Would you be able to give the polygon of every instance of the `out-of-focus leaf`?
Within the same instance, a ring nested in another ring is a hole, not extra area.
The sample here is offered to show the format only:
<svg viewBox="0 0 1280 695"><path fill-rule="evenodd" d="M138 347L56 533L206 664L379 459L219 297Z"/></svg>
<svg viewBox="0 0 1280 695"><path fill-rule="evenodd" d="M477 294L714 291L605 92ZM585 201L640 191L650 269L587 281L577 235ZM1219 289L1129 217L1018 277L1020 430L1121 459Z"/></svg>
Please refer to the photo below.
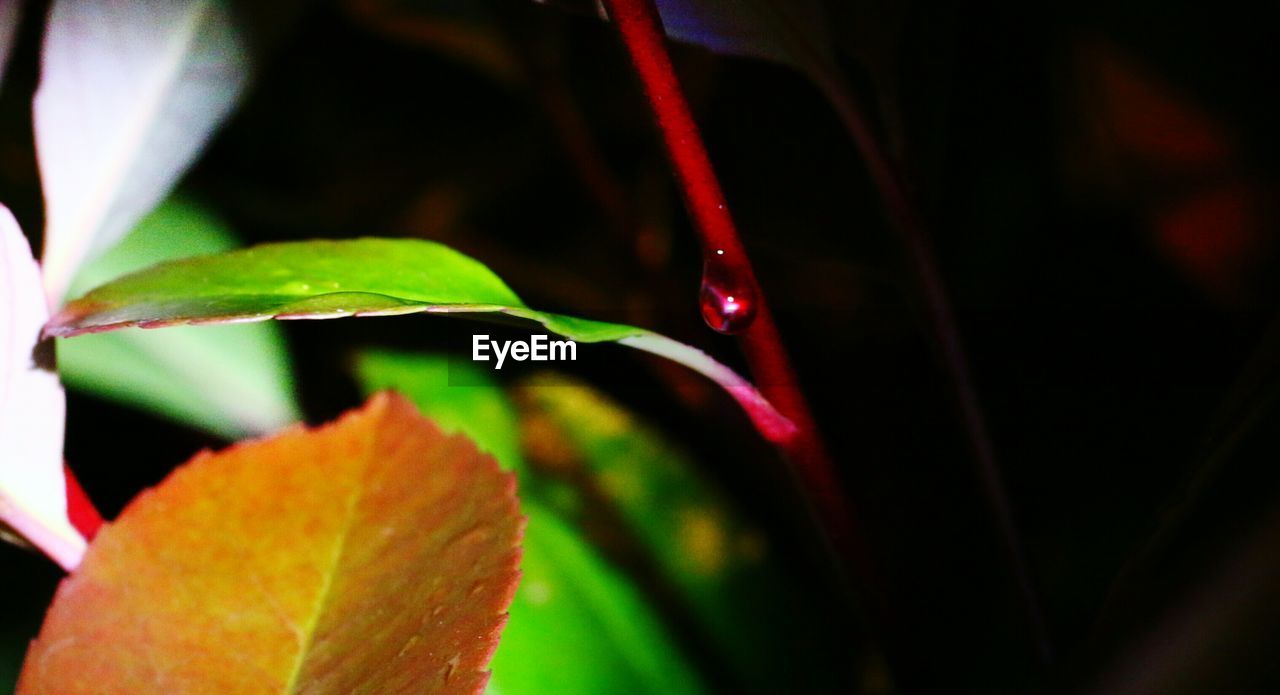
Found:
<svg viewBox="0 0 1280 695"><path fill-rule="evenodd" d="M505 469L520 473L525 469L519 447L519 426L515 409L501 386L489 377L489 372L465 362L451 362L447 356L386 350L368 350L357 356L356 371L362 388L366 394L393 389L404 395L446 432L460 432L472 439L481 450L492 454Z"/></svg>
<svg viewBox="0 0 1280 695"><path fill-rule="evenodd" d="M366 26L383 34L405 42L431 46L443 54L474 67L503 82L517 82L523 74L522 66L503 37L495 16L495 4L484 0L346 0L343 4L351 15Z"/></svg>
<svg viewBox="0 0 1280 695"><path fill-rule="evenodd" d="M1178 90L1177 86L1153 71L1120 48L1104 41L1081 41L1075 51L1075 63L1079 94L1072 123L1089 129L1084 149L1115 168L1137 168L1140 175L1175 176L1233 168L1238 157L1233 134L1206 109Z"/></svg>
<svg viewBox="0 0 1280 695"><path fill-rule="evenodd" d="M665 32L674 39L702 46L718 53L762 58L802 66L816 57L830 56L829 39L826 34L821 0L656 0Z"/></svg>
<svg viewBox="0 0 1280 695"><path fill-rule="evenodd" d="M740 514L698 472L692 460L653 429L592 388L562 375L544 374L528 378L516 390L525 423L536 423L534 436L554 438L571 451L569 456L616 512L664 576L685 597L688 606L746 684L765 692L819 679L825 668L820 656L813 654L813 627L803 610L795 609L796 593L769 561L766 538L742 519ZM782 631L790 636L784 643L777 639ZM566 469L562 461L555 468Z"/></svg>
<svg viewBox="0 0 1280 695"><path fill-rule="evenodd" d="M37 364L37 345L40 339L40 328L49 315L41 287L39 271L28 243L8 209L0 205L0 521L26 538L66 569L75 568L84 552L85 540L69 520L62 454L65 419L65 394L50 364Z"/></svg>
<svg viewBox="0 0 1280 695"><path fill-rule="evenodd" d="M420 313L497 313L541 323L549 330L582 343L612 341L671 359L704 374L721 385L742 405L759 431L772 441L786 441L796 430L748 381L701 351L644 329L530 310L506 284L481 263L440 244L419 240L369 239L268 244L224 254L163 263L104 285L66 306L45 328L48 335L65 337L132 326L157 327L185 323L251 322L272 319L311 319Z"/></svg>
<svg viewBox="0 0 1280 695"><path fill-rule="evenodd" d="M34 130L45 198L47 223L43 260L45 289L52 305L60 302L79 266L115 243L167 194L230 110L244 86L248 73L247 56L224 0L55 0L47 21L42 56L41 79L34 101Z"/></svg>
<svg viewBox="0 0 1280 695"><path fill-rule="evenodd" d="M1148 224L1154 245L1169 263L1209 295L1225 303L1239 305L1270 282L1267 263L1276 244L1275 180L1263 179L1247 165L1236 132L1171 82L1108 42L1088 41L1076 48L1076 74L1079 92L1064 123L1076 124L1066 159L1074 165L1073 174L1084 191L1101 193L1126 206L1135 207Z"/></svg>
<svg viewBox="0 0 1280 695"><path fill-rule="evenodd" d="M292 392L293 379L280 328L272 323L180 329L158 332L131 331L91 335L75 341L63 341L58 347L58 368L69 387L138 406L230 438L272 431L300 418ZM138 225L124 241L81 270L72 285L71 293L81 293L99 284L162 261L230 250L238 245L232 234L204 209L178 197L164 203Z"/></svg>
<svg viewBox="0 0 1280 695"><path fill-rule="evenodd" d="M832 61L831 40L827 30L827 20L822 0L654 0L665 34L674 40L703 47L720 54L764 59L784 63L806 70L818 61L828 65ZM603 19L608 19L608 12L601 0L533 0L542 4L554 5L571 12L599 14Z"/></svg>
<svg viewBox="0 0 1280 695"><path fill-rule="evenodd" d="M443 429L459 431L496 455L504 467L521 470L523 509L528 516L522 564L523 579L511 609L511 617L494 660L490 692L505 695L531 695L552 692L568 695L619 691L661 693L695 692L701 689L696 675L674 646L671 637L629 579L610 566L586 540L537 497L540 487L530 480L519 452L519 428L514 407L505 390L483 371L465 363L448 363L446 356L372 350L359 356L356 372L366 393L389 388L402 392ZM464 385L450 385L450 378Z"/></svg>
<svg viewBox="0 0 1280 695"><path fill-rule="evenodd" d="M524 544L523 579L511 608L510 621L492 664L494 690L503 695L534 695L542 693L587 694L614 692L668 694L701 692L703 688L694 672L672 644L671 638L630 581L600 558L583 537L540 503L526 501L524 508L529 518Z"/></svg>
<svg viewBox="0 0 1280 695"><path fill-rule="evenodd" d="M2 85L8 60L21 17L21 0L0 0L0 85Z"/></svg>
<svg viewBox="0 0 1280 695"><path fill-rule="evenodd" d="M25 661L19 693L256 692L478 692L488 678L484 670L496 644L516 584L521 522L514 495L514 480L465 438L445 435L400 397L383 395L334 424L316 430L294 429L270 439L238 445L217 454L202 454L136 501L94 540L79 571L63 583Z"/></svg>

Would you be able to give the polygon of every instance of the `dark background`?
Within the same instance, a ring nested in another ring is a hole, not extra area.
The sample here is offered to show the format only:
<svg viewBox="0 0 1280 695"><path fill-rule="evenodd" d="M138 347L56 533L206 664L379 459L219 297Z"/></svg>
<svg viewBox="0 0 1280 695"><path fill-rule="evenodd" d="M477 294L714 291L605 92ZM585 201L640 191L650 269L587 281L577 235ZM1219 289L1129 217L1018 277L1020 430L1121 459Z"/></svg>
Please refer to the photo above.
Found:
<svg viewBox="0 0 1280 695"><path fill-rule="evenodd" d="M875 692L1280 692L1280 521L1276 398L1280 377L1275 269L1280 152L1275 21L1257 3L1127 2L1037 4L831 3L832 29L852 85L877 108L876 125L901 159L931 233L1054 649L1048 663L1038 657L947 381L932 344L914 276L844 128L818 92L792 69L760 61L721 58L687 45L673 51L734 213L862 524L881 598L842 599L793 497L782 491L775 458L726 399L704 384L619 349L581 374L661 426L772 533L780 562L813 589L810 610L825 616L834 688ZM250 94L181 187L228 219L246 241L362 235L420 236L444 241L488 263L533 306L643 325L702 347L744 369L732 339L706 331L697 315L699 253L626 58L607 25L590 16L517 2L497 2L483 33L506 46L528 73L503 75L341 3L315 2L288 12L251 11L263 60ZM89 397L70 395L67 457L108 516L213 438ZM371 344L442 348L448 339L433 318L286 323L308 419L322 422L360 401L348 367L354 349ZM27 107L38 69L30 20L0 101L0 184L25 229L39 229L39 199ZM4 629L32 635L59 576L49 563L6 545L0 548ZM712 665L706 670L726 691L737 686Z"/></svg>

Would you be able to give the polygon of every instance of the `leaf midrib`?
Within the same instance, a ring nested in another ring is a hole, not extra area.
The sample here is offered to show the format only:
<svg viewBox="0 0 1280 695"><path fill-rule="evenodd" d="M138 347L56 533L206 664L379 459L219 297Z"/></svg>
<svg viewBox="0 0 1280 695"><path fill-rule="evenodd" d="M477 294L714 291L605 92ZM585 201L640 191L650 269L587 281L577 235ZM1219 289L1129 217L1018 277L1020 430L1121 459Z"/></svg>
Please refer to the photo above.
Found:
<svg viewBox="0 0 1280 695"><path fill-rule="evenodd" d="M343 517L329 562L324 572L323 579L311 612L303 629L297 656L282 692L289 694L297 692L298 680L307 661L321 617L325 613L333 588L338 569L345 554L345 547L353 525L356 510L365 488L362 474L353 486L353 490L347 497ZM366 466L371 453L373 440L376 435L370 434L368 445L363 453Z"/></svg>

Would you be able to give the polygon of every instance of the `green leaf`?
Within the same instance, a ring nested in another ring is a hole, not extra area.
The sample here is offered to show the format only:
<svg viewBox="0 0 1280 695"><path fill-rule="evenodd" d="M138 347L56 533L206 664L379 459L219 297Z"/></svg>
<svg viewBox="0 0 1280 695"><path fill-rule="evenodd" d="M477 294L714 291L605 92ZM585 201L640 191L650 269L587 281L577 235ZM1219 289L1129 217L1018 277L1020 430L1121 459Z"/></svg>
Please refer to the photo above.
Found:
<svg viewBox="0 0 1280 695"><path fill-rule="evenodd" d="M526 379L516 391L524 420L538 423L538 435L553 438L582 471L562 463L555 468L569 477L586 476L622 520L631 535L670 584L679 590L689 609L747 688L764 691L820 689L831 684L820 682L829 669L824 662L811 610L804 610L796 599L803 594L778 569L765 537L744 520L741 513L699 473L693 460L655 430L591 387L563 375L548 373Z"/></svg>
<svg viewBox="0 0 1280 695"><path fill-rule="evenodd" d="M201 327L184 327L162 332L130 331L90 335L74 341L60 341L58 352L59 370L67 386L155 412L230 438L271 431L300 419L293 393L293 378L280 327L270 324ZM233 235L205 209L180 197L169 200L144 219L124 241L78 273L71 290L78 295L92 287L159 262L230 250L239 245Z"/></svg>
<svg viewBox="0 0 1280 695"><path fill-rule="evenodd" d="M367 239L269 244L224 254L164 263L104 285L68 305L45 327L48 335L65 337L132 326L157 327L186 323L250 322L271 319L308 319L424 313L498 313L540 323L551 331L580 342L612 341L666 357L696 370L718 382L742 405L759 431L772 441L783 442L794 436L795 428L749 382L697 349L640 328L569 317L530 309L486 266L441 244L419 240Z"/></svg>
<svg viewBox="0 0 1280 695"><path fill-rule="evenodd" d="M528 519L523 543L522 578L504 635L494 659L490 692L506 695L538 695L542 693L587 694L616 691L625 683L627 692L672 693L701 691L695 673L672 644L671 636L629 579L608 564L581 534L557 515L538 495L546 487L535 484L520 455L516 408L503 388L484 371L465 363L450 363L441 355L371 350L358 356L356 372L365 393L397 389L447 432L459 432L494 454L502 467L521 471L522 508ZM467 386L450 385L452 379Z"/></svg>
<svg viewBox="0 0 1280 695"><path fill-rule="evenodd" d="M523 541L522 579L510 611L510 618L492 664L491 688L502 695L537 695L542 693L585 694L616 692L668 694L702 692L702 687L689 664L672 645L670 636L630 581L600 558L597 552L579 534L547 508L526 498L521 505L529 520Z"/></svg>
<svg viewBox="0 0 1280 695"><path fill-rule="evenodd" d="M362 389L366 395L389 389L398 391L447 432L462 432L474 441L480 449L493 455L503 468L523 474L525 467L520 451L519 430L516 409L500 386L489 377L490 372L464 362L450 362L447 356L386 350L368 350L357 357L356 372Z"/></svg>

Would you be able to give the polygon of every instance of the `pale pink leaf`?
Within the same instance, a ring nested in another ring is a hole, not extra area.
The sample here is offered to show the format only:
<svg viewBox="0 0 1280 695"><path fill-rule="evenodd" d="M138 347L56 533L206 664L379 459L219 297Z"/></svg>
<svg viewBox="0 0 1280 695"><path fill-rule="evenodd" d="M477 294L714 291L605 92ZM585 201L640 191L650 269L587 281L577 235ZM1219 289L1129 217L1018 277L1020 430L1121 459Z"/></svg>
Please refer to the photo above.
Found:
<svg viewBox="0 0 1280 695"><path fill-rule="evenodd" d="M52 305L60 302L77 268L118 241L173 188L235 103L247 80L247 53L232 22L226 3L216 0L54 0L44 38L41 78L34 105L34 130L45 196L47 225L43 258L45 291Z"/></svg>
<svg viewBox="0 0 1280 695"><path fill-rule="evenodd" d="M36 364L36 348L48 311L40 281L40 273L27 242L8 209L0 205L0 521L32 542L65 568L74 569L85 551L85 541L68 518L62 451L65 416L65 396L56 374L46 365Z"/></svg>

